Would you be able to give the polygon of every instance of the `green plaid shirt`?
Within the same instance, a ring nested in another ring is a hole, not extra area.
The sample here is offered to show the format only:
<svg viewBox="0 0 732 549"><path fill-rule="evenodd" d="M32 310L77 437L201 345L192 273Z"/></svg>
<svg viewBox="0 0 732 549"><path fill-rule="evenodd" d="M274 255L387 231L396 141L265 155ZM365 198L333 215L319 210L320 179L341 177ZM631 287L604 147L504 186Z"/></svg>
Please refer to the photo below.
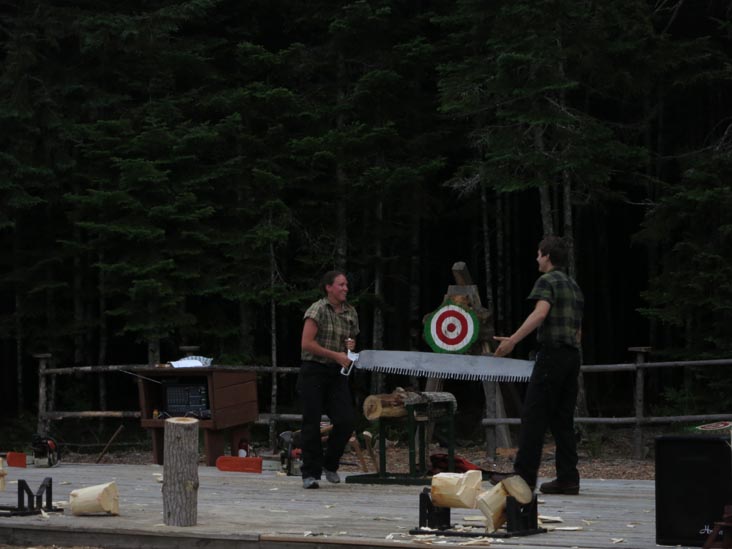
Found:
<svg viewBox="0 0 732 549"><path fill-rule="evenodd" d="M312 318L318 326L318 331L315 339L324 348L338 352L346 352L345 339L350 337L355 339L359 332L359 325L358 318L355 308L345 302L342 313L336 313L327 298L322 298L310 306L306 311L303 318ZM324 357L318 356L303 350L300 355L302 360L319 362L324 364L333 363Z"/></svg>
<svg viewBox="0 0 732 549"><path fill-rule="evenodd" d="M542 300L549 302L551 306L550 312L537 331L537 339L540 344L563 344L578 348L577 334L581 326L583 313L584 299L582 291L574 280L561 270L555 268L551 271L544 274L537 280L528 298L535 301Z"/></svg>

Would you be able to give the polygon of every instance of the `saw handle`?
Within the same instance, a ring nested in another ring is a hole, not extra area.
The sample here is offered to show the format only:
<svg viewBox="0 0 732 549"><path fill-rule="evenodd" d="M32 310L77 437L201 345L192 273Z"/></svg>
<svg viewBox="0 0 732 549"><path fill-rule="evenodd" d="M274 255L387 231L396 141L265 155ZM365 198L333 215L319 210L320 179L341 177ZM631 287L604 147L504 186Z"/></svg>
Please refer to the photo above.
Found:
<svg viewBox="0 0 732 549"><path fill-rule="evenodd" d="M355 361L351 361L348 367L341 367L340 371L341 375L348 376L349 376L353 368L354 362Z"/></svg>

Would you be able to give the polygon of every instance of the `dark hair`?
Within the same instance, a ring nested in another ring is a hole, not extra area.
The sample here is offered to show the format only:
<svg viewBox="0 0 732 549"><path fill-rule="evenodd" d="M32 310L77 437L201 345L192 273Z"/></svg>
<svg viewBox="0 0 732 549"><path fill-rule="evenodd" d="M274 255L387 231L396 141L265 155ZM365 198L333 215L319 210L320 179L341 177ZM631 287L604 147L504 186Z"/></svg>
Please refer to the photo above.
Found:
<svg viewBox="0 0 732 549"><path fill-rule="evenodd" d="M321 279L319 287L326 295L327 293L326 286L334 284L334 279L341 275L346 276L345 272L338 270L332 270L325 273Z"/></svg>
<svg viewBox="0 0 732 549"><path fill-rule="evenodd" d="M546 236L539 244L538 248L542 255L546 256L548 255L552 264L556 267L566 267L567 265L569 252L567 243L565 239L557 236Z"/></svg>

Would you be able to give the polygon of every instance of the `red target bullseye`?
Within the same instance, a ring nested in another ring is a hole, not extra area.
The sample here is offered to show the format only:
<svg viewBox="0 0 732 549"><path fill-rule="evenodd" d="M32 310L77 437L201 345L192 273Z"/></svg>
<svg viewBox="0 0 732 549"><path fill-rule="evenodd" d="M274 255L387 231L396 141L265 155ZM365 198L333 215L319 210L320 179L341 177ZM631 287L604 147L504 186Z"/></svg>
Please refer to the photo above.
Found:
<svg viewBox="0 0 732 549"><path fill-rule="evenodd" d="M478 336L478 321L473 312L454 305L450 304L442 307L430 315L425 325L425 338L433 350L437 352L453 352L458 353L466 351Z"/></svg>

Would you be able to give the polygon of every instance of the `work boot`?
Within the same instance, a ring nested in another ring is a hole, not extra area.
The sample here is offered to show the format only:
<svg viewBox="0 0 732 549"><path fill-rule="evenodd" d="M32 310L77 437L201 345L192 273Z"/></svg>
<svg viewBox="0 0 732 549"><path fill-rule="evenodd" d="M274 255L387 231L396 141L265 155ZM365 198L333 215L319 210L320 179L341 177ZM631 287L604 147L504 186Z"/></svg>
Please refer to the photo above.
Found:
<svg viewBox="0 0 732 549"><path fill-rule="evenodd" d="M303 478L303 488L308 489L318 489L319 485L318 480L312 477L307 477Z"/></svg>
<svg viewBox="0 0 732 549"><path fill-rule="evenodd" d="M324 475L327 481L331 483L340 483L340 478L337 472L324 469Z"/></svg>
<svg viewBox="0 0 732 549"><path fill-rule="evenodd" d="M553 494L576 495L579 493L579 482L566 482L555 479L555 480L541 484L539 490L545 494Z"/></svg>

